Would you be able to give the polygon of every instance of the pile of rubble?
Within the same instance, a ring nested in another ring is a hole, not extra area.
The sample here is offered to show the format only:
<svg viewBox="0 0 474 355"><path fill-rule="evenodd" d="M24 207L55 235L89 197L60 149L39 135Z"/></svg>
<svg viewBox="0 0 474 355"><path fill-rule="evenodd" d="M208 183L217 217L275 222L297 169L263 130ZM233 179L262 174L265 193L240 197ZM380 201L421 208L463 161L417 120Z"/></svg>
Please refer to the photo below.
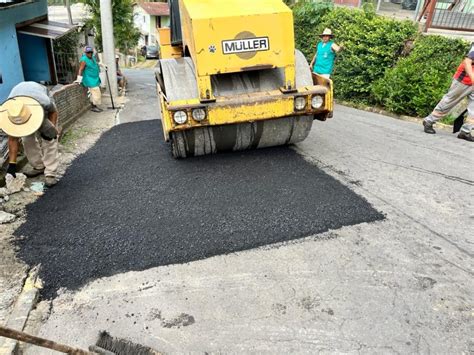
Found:
<svg viewBox="0 0 474 355"><path fill-rule="evenodd" d="M36 195L42 195L44 190L44 182L33 182L30 187L26 187L26 176L21 173L17 173L15 178L11 174L7 174L5 178L6 186L1 188L0 189L0 224L9 223L15 220L16 216L3 210L3 205L10 200L10 195L23 191L26 192L31 192Z"/></svg>

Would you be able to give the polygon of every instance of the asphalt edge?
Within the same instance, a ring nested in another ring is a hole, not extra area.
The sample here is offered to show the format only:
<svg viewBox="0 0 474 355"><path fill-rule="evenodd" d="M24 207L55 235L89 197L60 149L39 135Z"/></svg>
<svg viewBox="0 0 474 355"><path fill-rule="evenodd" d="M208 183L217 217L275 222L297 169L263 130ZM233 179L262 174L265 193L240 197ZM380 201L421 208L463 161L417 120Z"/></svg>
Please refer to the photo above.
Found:
<svg viewBox="0 0 474 355"><path fill-rule="evenodd" d="M21 331L24 329L31 311L33 310L36 305L39 298L39 290L41 289L42 285L38 275L39 273L40 265L38 265L29 270L28 275L25 281L22 289L5 324L6 327ZM18 346L18 341L6 338L0 338L0 355L12 355L16 354Z"/></svg>
<svg viewBox="0 0 474 355"><path fill-rule="evenodd" d="M41 265L36 265L28 270L27 274L22 277L23 286L14 303L9 309L12 309L5 322L4 326L17 330L23 331L27 324L31 312L36 306L40 300L39 294L42 287L42 282L39 277L39 273ZM0 337L0 355L17 355L20 342L11 339ZM117 107L114 111L114 125L99 134L99 138L107 130L120 123L118 116L123 109L127 101L125 95L116 97ZM75 119L67 128L62 130L58 141L60 141L65 132L73 128L75 123L85 112ZM28 163L25 155L21 155L16 163L21 168ZM5 184L5 172L0 170L0 186Z"/></svg>

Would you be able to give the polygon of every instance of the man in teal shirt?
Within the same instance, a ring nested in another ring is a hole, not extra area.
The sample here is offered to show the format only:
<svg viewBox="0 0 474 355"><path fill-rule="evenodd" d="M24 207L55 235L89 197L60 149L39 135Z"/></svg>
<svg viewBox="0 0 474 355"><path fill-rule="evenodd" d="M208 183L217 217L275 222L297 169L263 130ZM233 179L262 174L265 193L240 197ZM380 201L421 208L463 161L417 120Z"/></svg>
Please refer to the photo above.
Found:
<svg viewBox="0 0 474 355"><path fill-rule="evenodd" d="M102 112L103 110L98 107L101 103L101 94L100 83L101 83L99 75L100 73L100 68L98 63L96 59L93 54L93 48L89 46L84 48L84 53L80 60L80 65L78 75L76 82L79 83L88 88L90 93L92 106L91 110L94 112Z"/></svg>
<svg viewBox="0 0 474 355"><path fill-rule="evenodd" d="M329 79L334 67L335 57L336 53L342 49L342 46L337 45L333 40L333 36L332 31L327 27L320 36L323 40L318 43L316 52L311 62L310 66L313 72L324 77Z"/></svg>

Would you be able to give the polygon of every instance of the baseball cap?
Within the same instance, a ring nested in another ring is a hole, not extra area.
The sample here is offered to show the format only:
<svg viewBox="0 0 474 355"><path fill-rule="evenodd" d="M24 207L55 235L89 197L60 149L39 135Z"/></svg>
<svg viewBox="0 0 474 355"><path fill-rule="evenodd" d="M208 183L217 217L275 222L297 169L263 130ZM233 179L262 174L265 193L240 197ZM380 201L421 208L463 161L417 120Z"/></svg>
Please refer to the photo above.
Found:
<svg viewBox="0 0 474 355"><path fill-rule="evenodd" d="M92 49L94 48L90 46L86 46L84 49L84 52L87 53L95 51Z"/></svg>

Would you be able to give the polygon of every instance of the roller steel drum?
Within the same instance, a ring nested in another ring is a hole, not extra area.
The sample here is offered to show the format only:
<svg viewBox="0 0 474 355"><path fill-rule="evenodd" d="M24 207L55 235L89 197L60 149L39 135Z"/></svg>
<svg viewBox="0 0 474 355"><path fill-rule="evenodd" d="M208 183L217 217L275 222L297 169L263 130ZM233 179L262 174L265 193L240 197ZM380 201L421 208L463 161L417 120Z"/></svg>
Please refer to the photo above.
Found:
<svg viewBox="0 0 474 355"><path fill-rule="evenodd" d="M170 132L172 153L175 158L181 158L211 154L223 151L236 151L290 144L301 142L307 137L311 129L313 120L313 116L293 116L273 119L242 123L216 126L202 127L182 131ZM214 77L212 79L213 92L216 97L234 97L235 95L248 94L255 92L274 90L284 85L282 70L266 70L264 71L244 72ZM186 57L179 60L165 60L160 63L168 101L183 100L198 97L197 87L192 60ZM296 86L313 85L312 77L307 61L301 52L295 51Z"/></svg>

